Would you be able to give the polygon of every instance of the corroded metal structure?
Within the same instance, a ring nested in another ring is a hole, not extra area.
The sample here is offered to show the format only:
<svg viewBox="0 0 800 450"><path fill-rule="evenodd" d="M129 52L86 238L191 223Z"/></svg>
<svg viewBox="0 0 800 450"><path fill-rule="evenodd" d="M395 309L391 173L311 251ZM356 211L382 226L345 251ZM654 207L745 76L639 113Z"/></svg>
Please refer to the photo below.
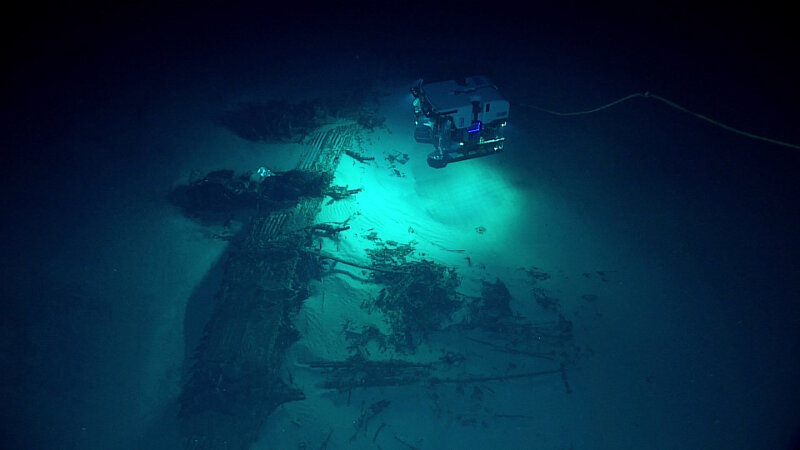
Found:
<svg viewBox="0 0 800 450"><path fill-rule="evenodd" d="M290 320L308 294L310 253L303 251L304 239L297 239L297 232L313 225L322 201L322 197L302 198L292 208L257 214L252 218L246 236L230 254L212 317L206 327L203 339L195 354L195 361L181 395L180 417L187 450L247 449L255 442L266 418L279 404L304 398L303 393L280 380L279 371L286 349L298 338ZM357 124L339 123L316 130L310 137L297 168L301 170L333 174L343 149L348 148L359 130Z"/></svg>

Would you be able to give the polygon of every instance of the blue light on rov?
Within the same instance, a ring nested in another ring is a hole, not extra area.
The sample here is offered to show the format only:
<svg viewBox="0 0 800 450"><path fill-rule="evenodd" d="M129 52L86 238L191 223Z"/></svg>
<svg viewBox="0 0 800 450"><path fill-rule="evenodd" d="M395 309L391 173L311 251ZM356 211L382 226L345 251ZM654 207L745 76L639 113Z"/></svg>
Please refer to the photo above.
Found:
<svg viewBox="0 0 800 450"><path fill-rule="evenodd" d="M481 121L474 121L468 129L468 133L473 133L480 132L482 125Z"/></svg>

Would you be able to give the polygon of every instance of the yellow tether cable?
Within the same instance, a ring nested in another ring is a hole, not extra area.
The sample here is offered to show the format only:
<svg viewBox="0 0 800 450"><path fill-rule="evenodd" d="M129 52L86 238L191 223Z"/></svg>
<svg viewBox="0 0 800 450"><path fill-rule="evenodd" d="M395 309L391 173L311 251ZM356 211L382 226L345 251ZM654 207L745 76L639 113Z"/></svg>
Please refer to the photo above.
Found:
<svg viewBox="0 0 800 450"><path fill-rule="evenodd" d="M703 115L690 110L682 106L663 97L647 92L641 93L634 93L607 104L594 109L575 112L557 112L532 105L518 104L520 106L531 108L550 114L558 116L575 116L588 114L600 111L631 99L639 97L656 99L666 104L671 107L722 128L728 131L754 139L778 145L796 149L800 149L800 145L790 143L758 135L734 128Z"/></svg>

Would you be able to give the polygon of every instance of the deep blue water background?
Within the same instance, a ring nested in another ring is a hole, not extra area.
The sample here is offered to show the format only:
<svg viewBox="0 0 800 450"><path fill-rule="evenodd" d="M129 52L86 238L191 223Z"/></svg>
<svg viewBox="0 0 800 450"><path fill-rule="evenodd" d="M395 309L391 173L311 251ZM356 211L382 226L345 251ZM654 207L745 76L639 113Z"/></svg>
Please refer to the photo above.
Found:
<svg viewBox="0 0 800 450"><path fill-rule="evenodd" d="M437 8L325 7L325 14L236 5L129 6L103 11L57 7L32 8L7 20L22 25L19 32L4 31L10 64L3 76L2 279L2 437L8 448L68 448L76 441L71 412L82 411L81 396L93 389L83 381L93 376L102 336L119 346L113 370L96 376L125 377L125 358L137 361L136 331L149 321L149 313L131 314L131 322L112 330L104 305L82 300L68 281L79 269L65 267L62 273L47 264L50 255L75 253L77 261L91 260L77 243L87 238L84 223L107 210L132 183L153 182L144 191L156 198L170 187L165 180L147 174L178 164L188 152L149 145L153 135L167 135L183 118L153 118L152 112L191 97L198 114L237 87L336 65L369 71L389 68L401 77L437 79L475 73L487 73L511 101L516 117L512 132L537 144L526 151L503 154L526 171L508 177L545 185L592 219L592 226L662 266L672 281L660 300L674 303L674 332L658 330L668 344L653 346L652 356L642 361L686 381L662 381L653 409L687 413L668 428L680 428L673 441L653 444L653 448L785 448L797 442L800 364L800 203L800 151L735 136L652 100L636 99L597 114L564 120L524 108L525 103L563 111L590 109L634 92L650 91L735 127L794 143L800 142L796 59L798 37L785 12L764 7L759 10L635 7L613 9L569 3L557 7L536 5L526 12L498 6ZM690 408L717 411L722 425L711 429L692 422ZM54 343L33 358L29 330L49 330ZM646 436L597 440L598 448L639 448ZM593 417L598 429L612 428L615 417ZM683 398L701 398L703 402L677 406ZM118 395L137 382L127 380ZM107 430L124 435L131 430Z"/></svg>

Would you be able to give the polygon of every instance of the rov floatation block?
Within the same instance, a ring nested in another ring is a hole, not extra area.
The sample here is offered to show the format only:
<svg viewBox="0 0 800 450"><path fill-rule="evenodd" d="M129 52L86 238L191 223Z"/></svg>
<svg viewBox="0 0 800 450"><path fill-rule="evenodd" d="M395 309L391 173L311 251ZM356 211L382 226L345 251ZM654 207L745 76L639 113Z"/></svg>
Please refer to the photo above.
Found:
<svg viewBox="0 0 800 450"><path fill-rule="evenodd" d="M452 80L433 83L425 83L421 80L411 89L415 118L415 129L414 134L416 142L433 144L436 150L428 155L427 161L430 166L436 168L443 168L449 163L490 155L502 151L505 139L504 133L509 113L509 102L503 98L495 85L486 76L473 76L458 80Z"/></svg>

